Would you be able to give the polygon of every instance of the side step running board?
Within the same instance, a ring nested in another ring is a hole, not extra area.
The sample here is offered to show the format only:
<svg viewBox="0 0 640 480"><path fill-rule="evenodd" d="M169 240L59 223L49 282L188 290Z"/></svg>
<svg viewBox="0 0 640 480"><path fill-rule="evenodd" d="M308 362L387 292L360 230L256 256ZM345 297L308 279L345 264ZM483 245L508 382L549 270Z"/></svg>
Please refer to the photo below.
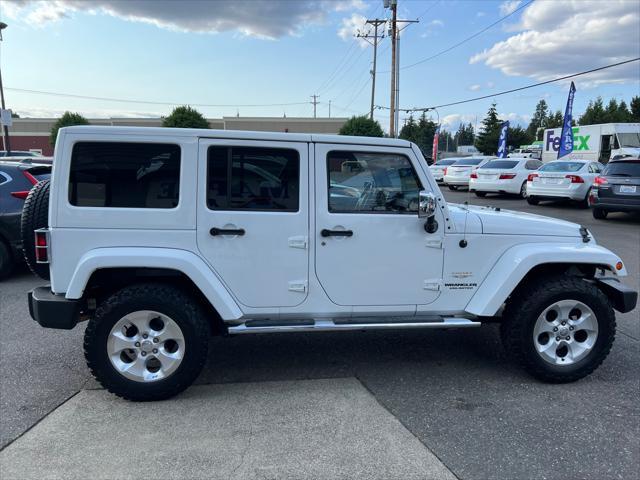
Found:
<svg viewBox="0 0 640 480"><path fill-rule="evenodd" d="M479 327L482 323L462 318L445 318L438 321L392 322L383 323L381 322L369 323L336 323L332 320L316 320L312 323L298 324L258 325L255 326L243 324L228 327L228 334L267 333L340 331L391 329L450 328L456 328Z"/></svg>

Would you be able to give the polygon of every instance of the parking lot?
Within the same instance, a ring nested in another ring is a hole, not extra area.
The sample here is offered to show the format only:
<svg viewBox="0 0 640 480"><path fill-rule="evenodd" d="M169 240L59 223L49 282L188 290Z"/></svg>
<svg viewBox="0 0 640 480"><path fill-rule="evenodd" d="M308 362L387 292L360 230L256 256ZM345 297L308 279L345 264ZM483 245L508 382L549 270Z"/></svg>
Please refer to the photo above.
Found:
<svg viewBox="0 0 640 480"><path fill-rule="evenodd" d="M82 326L70 332L42 329L29 318L25 292L43 282L24 270L0 285L0 458L1 478L84 478L131 478L140 476L174 478L448 478L518 479L637 478L640 470L640 343L638 309L618 316L618 334L611 354L595 373L582 381L565 385L544 384L529 377L505 357L495 326L459 331L349 332L324 334L290 334L212 339L208 364L195 387L175 399L154 404L131 404L100 391L86 368L82 351ZM590 211L566 204L530 206L524 200L503 196L476 197L473 193L444 191L447 200L525 211L569 220L587 226L598 242L620 255L630 273L625 283L640 290L640 216L610 214L607 220L594 220ZM36 454L47 471L37 471L29 461Z"/></svg>

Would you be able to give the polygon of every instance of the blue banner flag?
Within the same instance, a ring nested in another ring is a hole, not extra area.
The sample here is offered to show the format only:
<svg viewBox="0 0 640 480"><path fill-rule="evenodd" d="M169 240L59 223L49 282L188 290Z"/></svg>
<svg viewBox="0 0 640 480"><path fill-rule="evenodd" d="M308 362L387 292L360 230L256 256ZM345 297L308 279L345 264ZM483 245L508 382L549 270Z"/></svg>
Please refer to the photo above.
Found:
<svg viewBox="0 0 640 480"><path fill-rule="evenodd" d="M509 121L505 121L501 126L500 135L498 143L497 157L501 158L507 158L507 140L509 124Z"/></svg>
<svg viewBox="0 0 640 480"><path fill-rule="evenodd" d="M572 124L572 112L574 97L576 89L574 84L572 81L571 83L566 108L563 121L563 125L560 140L560 145L557 157L558 159L571 153L574 147L574 142Z"/></svg>

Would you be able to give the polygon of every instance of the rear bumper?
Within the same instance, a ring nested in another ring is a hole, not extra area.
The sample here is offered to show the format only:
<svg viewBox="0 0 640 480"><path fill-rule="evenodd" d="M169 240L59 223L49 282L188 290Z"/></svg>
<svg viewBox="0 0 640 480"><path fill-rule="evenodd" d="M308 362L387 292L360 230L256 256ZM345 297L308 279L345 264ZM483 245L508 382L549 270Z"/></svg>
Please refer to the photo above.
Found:
<svg viewBox="0 0 640 480"><path fill-rule="evenodd" d="M508 180L485 181L469 180L469 189L481 192L503 193L511 193L516 194L520 193L521 184L516 181Z"/></svg>
<svg viewBox="0 0 640 480"><path fill-rule="evenodd" d="M468 186L469 184L469 178L456 177L444 176L444 181L447 185L460 186Z"/></svg>
<svg viewBox="0 0 640 480"><path fill-rule="evenodd" d="M579 201L584 200L589 189L589 184L581 184L576 187L562 188L556 188L548 186L539 186L531 182L527 182L527 195L533 197L553 199L567 199Z"/></svg>
<svg viewBox="0 0 640 480"><path fill-rule="evenodd" d="M608 277L596 279L596 284L611 301L614 309L622 313L626 313L633 310L637 305L638 292L628 287L621 283L615 278Z"/></svg>
<svg viewBox="0 0 640 480"><path fill-rule="evenodd" d="M52 293L48 285L43 287L38 287L28 292L29 311L32 318L43 327L48 328L63 329L72 330L79 321L81 304L79 300L73 300L67 299L62 295L57 295Z"/></svg>

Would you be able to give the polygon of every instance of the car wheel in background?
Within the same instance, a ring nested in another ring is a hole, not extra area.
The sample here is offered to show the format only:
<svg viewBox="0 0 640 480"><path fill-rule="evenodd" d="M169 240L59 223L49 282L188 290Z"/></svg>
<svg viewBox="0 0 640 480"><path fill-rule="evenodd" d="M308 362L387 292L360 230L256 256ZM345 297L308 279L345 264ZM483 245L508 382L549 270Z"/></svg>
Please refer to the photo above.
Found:
<svg viewBox="0 0 640 480"><path fill-rule="evenodd" d="M527 198L527 183L525 180L522 185L520 191L519 196L524 199L525 198Z"/></svg>
<svg viewBox="0 0 640 480"><path fill-rule="evenodd" d="M454 190L458 190L458 186L450 185L448 185L449 190L456 191Z"/></svg>
<svg viewBox="0 0 640 480"><path fill-rule="evenodd" d="M527 196L527 198L526 199L528 204L533 205L538 205L539 203L539 199L535 197L531 196Z"/></svg>
<svg viewBox="0 0 640 480"><path fill-rule="evenodd" d="M27 197L24 204L21 220L21 236L24 255L27 264L32 272L36 275L44 279L49 279L49 264L37 263L35 257L35 241L34 232L35 230L48 227L48 213L50 184L49 180L45 180L38 183L32 188Z"/></svg>
<svg viewBox="0 0 640 480"><path fill-rule="evenodd" d="M587 192L587 193L584 199L579 202L579 206L582 208L589 208L589 201L591 194L591 187Z"/></svg>
<svg viewBox="0 0 640 480"><path fill-rule="evenodd" d="M488 192L485 192L475 191L475 195L479 197L485 197L487 193Z"/></svg>
<svg viewBox="0 0 640 480"><path fill-rule="evenodd" d="M0 281L8 277L12 271L15 263L11 252L9 248L4 241L0 240Z"/></svg>
<svg viewBox="0 0 640 480"><path fill-rule="evenodd" d="M592 211L593 217L596 219L606 219L609 212L601 208L595 207Z"/></svg>

